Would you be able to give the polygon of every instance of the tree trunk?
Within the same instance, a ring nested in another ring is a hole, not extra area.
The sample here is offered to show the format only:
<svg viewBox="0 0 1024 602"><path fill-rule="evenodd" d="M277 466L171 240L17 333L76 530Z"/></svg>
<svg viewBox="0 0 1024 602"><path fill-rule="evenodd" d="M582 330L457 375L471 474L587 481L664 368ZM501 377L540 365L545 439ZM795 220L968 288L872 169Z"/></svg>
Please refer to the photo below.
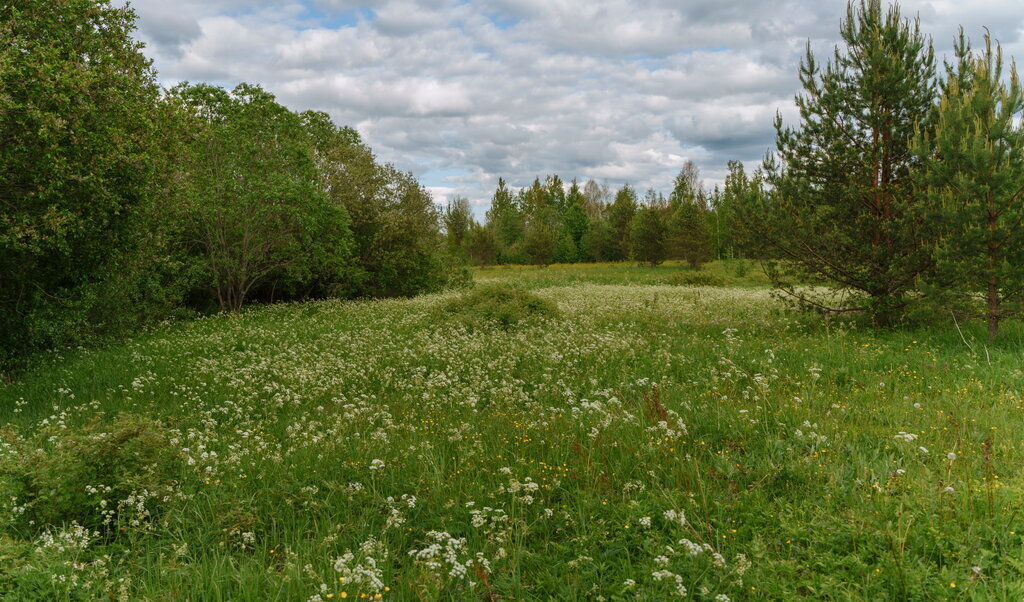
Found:
<svg viewBox="0 0 1024 602"><path fill-rule="evenodd" d="M998 333L1000 318L1000 302L998 292L997 280L993 277L988 282L987 305L988 338L989 342L993 342Z"/></svg>

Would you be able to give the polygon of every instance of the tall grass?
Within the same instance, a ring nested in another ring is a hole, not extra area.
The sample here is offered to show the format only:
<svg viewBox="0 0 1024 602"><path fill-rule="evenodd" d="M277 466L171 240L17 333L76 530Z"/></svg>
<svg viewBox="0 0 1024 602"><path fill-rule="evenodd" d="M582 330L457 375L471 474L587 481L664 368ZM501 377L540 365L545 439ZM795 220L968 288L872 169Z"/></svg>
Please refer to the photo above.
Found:
<svg viewBox="0 0 1024 602"><path fill-rule="evenodd" d="M698 599L1021 599L1024 595L1024 447L1024 416L1021 329L1014 324L1000 345L987 347L975 326L878 332L792 314L758 287L690 287L659 284L653 276L681 269L616 266L480 269L479 280L515 280L558 309L507 328L498 323L439 319L439 310L463 292L401 300L278 305L170 326L117 347L75 354L0 388L0 407L7 417L0 444L0 495L6 510L0 546L0 591L12 599L307 600L313 599L484 600ZM132 449L160 466L86 470L106 440L137 431L145 434ZM54 477L82 473L90 482Z"/></svg>

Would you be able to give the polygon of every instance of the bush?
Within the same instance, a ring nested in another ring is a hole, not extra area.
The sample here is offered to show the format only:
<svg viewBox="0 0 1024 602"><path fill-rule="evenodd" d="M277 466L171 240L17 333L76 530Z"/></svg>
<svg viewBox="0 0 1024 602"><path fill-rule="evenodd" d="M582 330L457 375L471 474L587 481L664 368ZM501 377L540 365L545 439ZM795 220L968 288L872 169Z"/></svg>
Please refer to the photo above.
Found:
<svg viewBox="0 0 1024 602"><path fill-rule="evenodd" d="M141 417L125 415L106 426L96 421L77 427L50 427L43 429L30 438L24 438L10 431L0 433L0 444L5 452L0 457L0 493L6 499L14 499L15 508L9 526L25 535L41 532L49 528L76 523L84 528L110 536L129 526L143 528L173 500L179 498L177 480L184 466L180 451L170 441L160 423Z"/></svg>
<svg viewBox="0 0 1024 602"><path fill-rule="evenodd" d="M531 319L555 318L559 315L555 304L528 291L504 285L487 285L473 288L460 296L445 303L440 310L444 317L460 322L470 327L492 325L505 329L511 328Z"/></svg>
<svg viewBox="0 0 1024 602"><path fill-rule="evenodd" d="M674 285L674 286L719 287L725 286L725 281L721 277L710 274L702 273L676 273L665 279L665 284Z"/></svg>

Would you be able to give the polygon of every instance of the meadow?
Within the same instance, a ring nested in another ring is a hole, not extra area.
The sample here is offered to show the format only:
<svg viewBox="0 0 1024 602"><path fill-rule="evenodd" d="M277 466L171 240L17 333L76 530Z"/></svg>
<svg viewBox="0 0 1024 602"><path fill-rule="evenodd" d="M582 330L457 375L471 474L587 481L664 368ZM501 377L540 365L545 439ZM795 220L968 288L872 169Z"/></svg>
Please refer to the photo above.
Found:
<svg viewBox="0 0 1024 602"><path fill-rule="evenodd" d="M662 600L682 597L697 600L1019 600L1024 598L1024 329L1010 323L998 345L987 345L977 324L935 325L884 331L797 313L771 296L755 266L720 261L697 273L672 265L652 269L628 264L479 269L474 275L481 284L516 284L556 309L499 323L459 313L460 290L408 299L273 305L162 326L116 346L57 354L0 389L4 426L0 434L0 595L16 600ZM692 285L694 273L712 277L713 286Z"/></svg>

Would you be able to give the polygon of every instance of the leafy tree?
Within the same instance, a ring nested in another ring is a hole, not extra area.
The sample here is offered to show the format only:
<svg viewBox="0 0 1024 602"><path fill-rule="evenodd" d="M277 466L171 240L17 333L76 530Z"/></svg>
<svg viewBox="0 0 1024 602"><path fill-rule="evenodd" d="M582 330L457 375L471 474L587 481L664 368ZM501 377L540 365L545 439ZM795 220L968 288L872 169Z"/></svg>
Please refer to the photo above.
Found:
<svg viewBox="0 0 1024 602"><path fill-rule="evenodd" d="M474 222L471 225L467 236L466 247L467 252L471 260L478 265L486 266L495 263L498 255L498 243L493 228L487 225L481 225Z"/></svg>
<svg viewBox="0 0 1024 602"><path fill-rule="evenodd" d="M548 209L555 209L554 202L549 190L544 184L542 184L539 178L535 178L534 182L530 187L520 190L520 198L519 202L524 214L525 218L529 221L535 216L545 212Z"/></svg>
<svg viewBox="0 0 1024 602"><path fill-rule="evenodd" d="M558 241L558 230L553 224L557 219L557 215L553 208L547 208L546 210L540 211L531 218L527 226L524 239L524 250L531 263L540 266L546 266L553 262L557 251Z"/></svg>
<svg viewBox="0 0 1024 602"><path fill-rule="evenodd" d="M584 203L585 199L575 179L571 185L566 195L561 222L560 246L564 251L564 261L569 262L585 259L580 250L583 238L590 226L590 219L587 214Z"/></svg>
<svg viewBox="0 0 1024 602"><path fill-rule="evenodd" d="M464 247L465 239L472 223L472 212L468 199L460 196L453 199L446 207L443 218L449 249L457 253L461 253Z"/></svg>
<svg viewBox="0 0 1024 602"><path fill-rule="evenodd" d="M618 248L611 260L621 260L629 257L631 249L630 237L633 219L637 212L638 205L635 191L626 183L617 193L614 201L608 210L608 221L614 230Z"/></svg>
<svg viewBox="0 0 1024 602"><path fill-rule="evenodd" d="M386 297L403 296L438 290L447 284L450 276L441 227L441 213L428 192L409 173L400 171L390 164L379 164L371 151L351 128L337 128L321 113L320 120L326 120L331 134L321 137L323 141L317 147L322 185L331 203L346 210L349 216L354 240L354 270L345 288L336 292L348 296Z"/></svg>
<svg viewBox="0 0 1024 602"><path fill-rule="evenodd" d="M697 199L680 200L670 216L668 226L668 247L670 256L687 261L690 267L694 269L699 268L700 264L710 260L713 256L712 240L708 217L708 213Z"/></svg>
<svg viewBox="0 0 1024 602"><path fill-rule="evenodd" d="M973 55L965 44L959 45L960 64L950 70L939 107L934 134L921 132L914 147L926 166L923 176L931 202L924 207L924 218L937 231L936 268L926 278L936 296L960 306L968 305L979 291L984 298L984 311L977 316L987 320L989 340L996 338L1001 320L1021 313L1024 293L1024 131L1018 117L1024 109L1024 94L1015 66L1011 67L1008 82L1003 77L1002 51L998 44L993 52L990 38L986 33L984 51Z"/></svg>
<svg viewBox="0 0 1024 602"><path fill-rule="evenodd" d="M132 244L133 215L147 200L154 171L152 156L153 112L158 92L150 62L141 53L142 45L131 37L136 15L130 9L114 7L106 0L25 0L0 3L0 150L0 268L4 282L0 290L0 364L31 350L75 340L80 333L91 329L89 311L95 300L94 287L109 277L112 259Z"/></svg>
<svg viewBox="0 0 1024 602"><path fill-rule="evenodd" d="M522 212L503 178L499 178L498 186L491 200L491 206L486 214L487 223L493 228L499 247L499 261L507 261L510 257L509 250L516 244L521 242L524 234L524 220Z"/></svg>
<svg viewBox="0 0 1024 602"><path fill-rule="evenodd" d="M755 183L747 176L743 163L739 161L728 161L728 171L723 188L720 194L714 195L711 205L713 213L713 235L715 252L719 258L724 257L734 257L739 253L740 241L736 231L742 227L736 223L739 218L739 208L748 204L749 199L755 194Z"/></svg>
<svg viewBox="0 0 1024 602"><path fill-rule="evenodd" d="M600 185L591 178L584 184L582 192L583 196L583 204L588 216L591 220L595 220L604 218L604 213L609 199L611 195L607 182Z"/></svg>
<svg viewBox="0 0 1024 602"><path fill-rule="evenodd" d="M550 175L545 178L544 187L547 197L547 206L552 207L560 213L564 211L566 202L566 193L564 188L564 184L558 174Z"/></svg>
<svg viewBox="0 0 1024 602"><path fill-rule="evenodd" d="M211 291L222 310L238 310L254 291L265 284L294 295L311 282L321 279L338 282L344 279L351 250L351 236L346 208L328 203L322 188L311 142L301 117L277 103L272 95L257 86L241 84L230 92L213 86L181 84L171 92L193 119L191 126L196 133L186 177L191 203L187 209L188 237L202 258Z"/></svg>
<svg viewBox="0 0 1024 602"><path fill-rule="evenodd" d="M923 231L912 210L921 201L910 174L915 163L908 146L918 119L927 131L936 99L934 56L929 40L919 32L919 22L901 19L897 5L884 12L879 0L867 0L856 5L851 2L840 30L847 50L836 49L833 59L822 71L809 48L799 70L804 92L795 98L801 121L800 129L783 127L781 117L776 117L777 153L767 158L763 169L772 192L750 207L742 222L754 230L749 239L759 243L759 254L781 260L769 263L769 272L778 287L804 304L828 311L868 311L877 324L892 324L906 303L904 296L931 263L922 243ZM795 290L793 281L827 283L837 292L859 292L845 297L850 304L837 305L809 289Z"/></svg>
<svg viewBox="0 0 1024 602"><path fill-rule="evenodd" d="M669 198L670 205L674 208L685 202L697 201L701 198L703 191L703 183L701 179L699 167L688 159L675 178L673 184L673 189Z"/></svg>
<svg viewBox="0 0 1024 602"><path fill-rule="evenodd" d="M581 239L580 246L580 251L583 256L593 261L614 261L621 258L621 250L615 229L608 221L599 219L590 222L590 227Z"/></svg>
<svg viewBox="0 0 1024 602"><path fill-rule="evenodd" d="M663 262L667 257L666 236L666 230L662 210L655 206L647 205L637 212L632 224L632 230L630 239L632 247L632 257L639 262L647 263L653 267Z"/></svg>

